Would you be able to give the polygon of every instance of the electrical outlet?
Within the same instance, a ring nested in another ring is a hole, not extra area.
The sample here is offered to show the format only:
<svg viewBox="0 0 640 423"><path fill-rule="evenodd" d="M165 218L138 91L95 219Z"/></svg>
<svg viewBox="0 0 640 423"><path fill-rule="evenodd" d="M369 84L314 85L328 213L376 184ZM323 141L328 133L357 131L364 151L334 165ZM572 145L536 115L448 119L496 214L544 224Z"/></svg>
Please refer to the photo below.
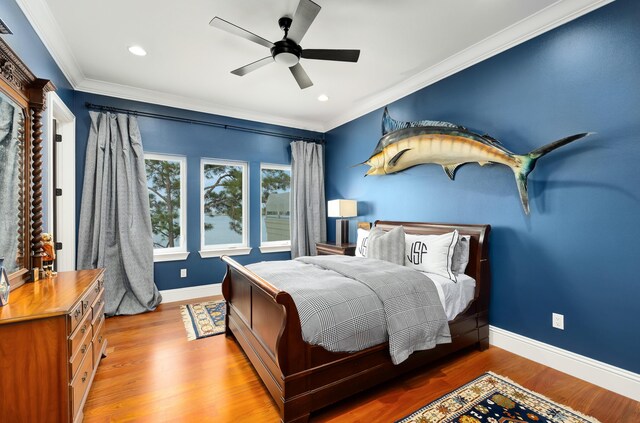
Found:
<svg viewBox="0 0 640 423"><path fill-rule="evenodd" d="M184 268L180 270L180 277L182 278L186 278L187 276L187 270L188 269Z"/></svg>
<svg viewBox="0 0 640 423"><path fill-rule="evenodd" d="M564 315L556 313L552 313L552 326L557 329L564 330Z"/></svg>

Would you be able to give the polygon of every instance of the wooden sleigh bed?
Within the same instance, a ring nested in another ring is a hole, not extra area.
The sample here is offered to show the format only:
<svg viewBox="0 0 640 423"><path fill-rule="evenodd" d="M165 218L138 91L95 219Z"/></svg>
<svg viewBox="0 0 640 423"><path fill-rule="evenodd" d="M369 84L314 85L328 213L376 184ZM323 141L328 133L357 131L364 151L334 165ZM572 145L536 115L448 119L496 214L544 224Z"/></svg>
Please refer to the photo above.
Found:
<svg viewBox="0 0 640 423"><path fill-rule="evenodd" d="M353 353L335 353L304 342L298 312L291 295L278 289L229 257L222 257L228 268L221 288L227 303L226 335L235 337L261 378L277 405L283 422L306 422L312 412L404 373L464 348L475 345L482 350L487 348L489 335L488 316L490 281L488 246L489 225L470 225L377 221L376 226L386 230L402 225L407 234L440 234L458 230L460 235L471 235L469 263L465 273L476 280L475 298L464 311L449 323L453 343L439 345L433 349L414 353L405 361L397 365L392 365L388 342Z"/></svg>

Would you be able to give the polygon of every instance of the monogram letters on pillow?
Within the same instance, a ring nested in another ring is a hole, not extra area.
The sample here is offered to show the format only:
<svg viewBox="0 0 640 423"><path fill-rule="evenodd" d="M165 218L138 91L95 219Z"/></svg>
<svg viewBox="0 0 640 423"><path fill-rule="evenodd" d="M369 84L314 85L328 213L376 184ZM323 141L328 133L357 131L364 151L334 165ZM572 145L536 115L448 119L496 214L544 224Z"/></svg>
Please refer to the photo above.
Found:
<svg viewBox="0 0 640 423"><path fill-rule="evenodd" d="M439 235L419 235L405 234L405 266L409 267L422 272L427 272L437 274L448 278L457 283L456 277L452 269L452 260L455 247L458 241L459 235L457 230L450 233Z"/></svg>
<svg viewBox="0 0 640 423"><path fill-rule="evenodd" d="M367 249L367 257L391 262L400 265L404 265L405 241L405 235L403 226L399 226L387 232L378 228L373 228L369 233Z"/></svg>
<svg viewBox="0 0 640 423"><path fill-rule="evenodd" d="M364 229L358 228L357 233L357 240L355 254L356 257L367 257L367 250L369 233L370 231Z"/></svg>

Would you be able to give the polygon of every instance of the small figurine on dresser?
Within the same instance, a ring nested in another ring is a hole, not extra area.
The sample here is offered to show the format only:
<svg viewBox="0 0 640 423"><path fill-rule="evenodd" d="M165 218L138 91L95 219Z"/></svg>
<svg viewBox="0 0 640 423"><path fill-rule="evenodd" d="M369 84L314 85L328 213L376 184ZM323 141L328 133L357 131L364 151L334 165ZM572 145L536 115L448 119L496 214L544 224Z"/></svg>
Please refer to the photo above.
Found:
<svg viewBox="0 0 640 423"><path fill-rule="evenodd" d="M45 275L43 276L48 277L54 276L58 273L53 271L53 263L56 257L55 250L55 244L52 235L48 233L42 233L43 251L43 266Z"/></svg>

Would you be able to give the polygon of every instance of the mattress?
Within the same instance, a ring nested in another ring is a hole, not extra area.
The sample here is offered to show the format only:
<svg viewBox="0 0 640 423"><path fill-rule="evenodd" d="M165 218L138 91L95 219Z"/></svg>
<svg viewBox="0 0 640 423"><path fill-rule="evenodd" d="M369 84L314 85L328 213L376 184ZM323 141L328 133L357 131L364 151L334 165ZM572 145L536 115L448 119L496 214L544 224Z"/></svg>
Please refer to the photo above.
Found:
<svg viewBox="0 0 640 423"><path fill-rule="evenodd" d="M466 309L467 305L474 299L476 282L473 278L465 274L461 274L457 276L457 283L443 276L425 272L421 272L431 279L434 283L438 292L439 297L449 321L453 320L456 316Z"/></svg>

